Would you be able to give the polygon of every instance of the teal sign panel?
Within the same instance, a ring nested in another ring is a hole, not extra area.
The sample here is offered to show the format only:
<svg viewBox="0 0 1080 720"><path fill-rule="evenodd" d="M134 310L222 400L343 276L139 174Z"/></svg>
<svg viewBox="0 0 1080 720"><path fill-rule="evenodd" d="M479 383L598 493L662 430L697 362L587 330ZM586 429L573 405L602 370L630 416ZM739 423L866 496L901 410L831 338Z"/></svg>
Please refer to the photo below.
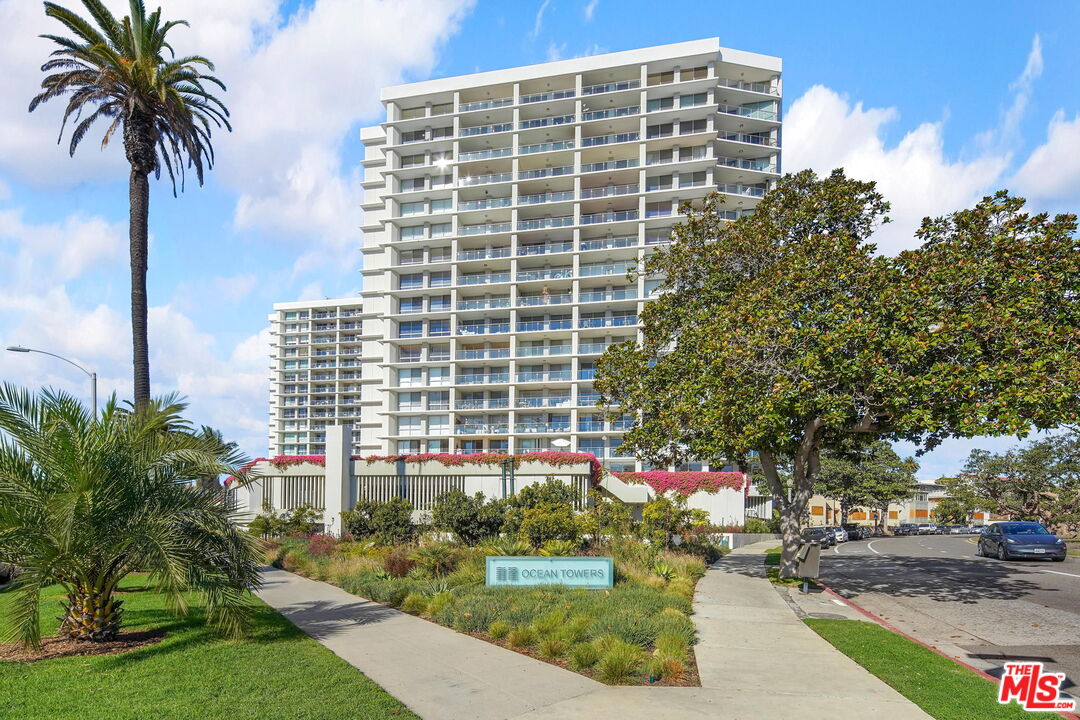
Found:
<svg viewBox="0 0 1080 720"><path fill-rule="evenodd" d="M613 560L609 557L534 557L488 556L486 560L486 586L516 586L559 585L589 589L604 589L613 587L614 573Z"/></svg>

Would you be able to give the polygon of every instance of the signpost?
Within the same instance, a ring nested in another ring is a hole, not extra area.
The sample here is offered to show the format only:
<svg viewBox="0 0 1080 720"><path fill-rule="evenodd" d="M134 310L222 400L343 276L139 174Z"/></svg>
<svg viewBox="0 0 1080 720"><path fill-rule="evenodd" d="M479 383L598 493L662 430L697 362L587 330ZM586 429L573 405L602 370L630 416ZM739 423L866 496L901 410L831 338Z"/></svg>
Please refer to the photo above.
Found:
<svg viewBox="0 0 1080 720"><path fill-rule="evenodd" d="M488 556L486 560L486 586L513 586L560 585L588 589L605 589L613 587L614 573L613 560L609 557L534 557Z"/></svg>

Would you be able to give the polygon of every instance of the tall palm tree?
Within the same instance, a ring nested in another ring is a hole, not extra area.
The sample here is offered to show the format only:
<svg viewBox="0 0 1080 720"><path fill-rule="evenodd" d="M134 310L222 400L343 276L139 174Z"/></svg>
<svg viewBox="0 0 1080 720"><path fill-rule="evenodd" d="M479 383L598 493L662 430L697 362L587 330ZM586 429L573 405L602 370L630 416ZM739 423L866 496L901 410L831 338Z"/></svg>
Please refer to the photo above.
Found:
<svg viewBox="0 0 1080 720"><path fill-rule="evenodd" d="M129 0L131 14L118 21L100 0L81 0L92 21L54 3L44 2L46 15L60 21L73 36L42 35L59 45L41 69L48 74L42 81L42 90L28 106L32 113L42 102L68 95L58 142L62 139L69 120L73 123L68 154L73 154L94 123L102 118L109 121L100 145L105 148L118 128L122 128L124 148L130 167L129 190L129 228L134 381L135 405L142 405L150 399L146 290L149 194L148 176L152 172L159 178L163 164L176 195L176 174L184 187L185 167L193 169L201 186L205 170L212 167L214 156L210 140L213 127L230 129L227 107L206 89L209 84L225 90L224 84L211 74L215 66L206 58L195 55L176 58L166 36L173 27L189 24L184 20L162 21L160 8L148 15L141 0Z"/></svg>
<svg viewBox="0 0 1080 720"><path fill-rule="evenodd" d="M244 592L259 585L260 550L254 537L239 529L220 492L195 485L200 478L238 471L247 458L212 434L191 429L178 415L185 407L175 397L153 400L132 410L110 400L97 420L71 395L43 390L38 396L6 383L0 390L0 561L19 566L7 636L38 647L40 589L57 582L67 590L60 633L77 640L104 641L115 637L122 623L122 601L114 598L118 583L134 570L147 571L153 585L166 595L168 607L183 614L186 590L204 595L210 620L226 631L238 632L243 628L248 606Z"/></svg>

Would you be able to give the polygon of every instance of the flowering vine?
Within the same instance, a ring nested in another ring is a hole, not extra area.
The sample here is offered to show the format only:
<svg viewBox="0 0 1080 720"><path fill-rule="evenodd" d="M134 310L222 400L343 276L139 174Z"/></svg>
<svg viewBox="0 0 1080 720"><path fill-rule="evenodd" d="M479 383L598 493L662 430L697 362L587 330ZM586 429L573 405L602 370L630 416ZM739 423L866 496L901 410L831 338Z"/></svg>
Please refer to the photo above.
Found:
<svg viewBox="0 0 1080 720"><path fill-rule="evenodd" d="M658 495L670 491L686 496L696 492L716 493L722 489L743 490L746 482L743 473L722 471L674 471L654 470L643 472L621 472L613 473L621 480L629 484L648 484Z"/></svg>

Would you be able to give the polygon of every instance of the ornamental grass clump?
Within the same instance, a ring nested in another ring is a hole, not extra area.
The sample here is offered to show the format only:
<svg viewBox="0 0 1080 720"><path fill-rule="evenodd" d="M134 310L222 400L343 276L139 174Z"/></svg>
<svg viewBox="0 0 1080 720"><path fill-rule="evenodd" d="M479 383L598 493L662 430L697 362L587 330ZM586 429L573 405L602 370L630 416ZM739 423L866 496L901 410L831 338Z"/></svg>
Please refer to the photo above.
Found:
<svg viewBox="0 0 1080 720"><path fill-rule="evenodd" d="M530 647L534 645L536 641L536 633L530 626L512 628L507 635L507 643L511 648L522 649Z"/></svg>
<svg viewBox="0 0 1080 720"><path fill-rule="evenodd" d="M429 601L427 597L418 593L409 593L402 601L400 609L406 613L415 614L421 614L426 612Z"/></svg>
<svg viewBox="0 0 1080 720"><path fill-rule="evenodd" d="M570 657L570 667L574 670L578 671L590 668L594 666L601 656L601 652L595 643L589 642L581 642L572 646L569 651Z"/></svg>
<svg viewBox="0 0 1080 720"><path fill-rule="evenodd" d="M510 630L509 624L501 620L497 620L488 625L488 633L494 640L500 640L506 637Z"/></svg>
<svg viewBox="0 0 1080 720"><path fill-rule="evenodd" d="M630 680L640 669L643 659L643 653L639 646L619 640L610 644L595 666L596 678L608 684L623 684Z"/></svg>
<svg viewBox="0 0 1080 720"><path fill-rule="evenodd" d="M570 647L570 643L564 639L556 636L557 637L549 637L541 639L539 643L539 652L541 656L546 659L552 660L560 658L566 654Z"/></svg>

